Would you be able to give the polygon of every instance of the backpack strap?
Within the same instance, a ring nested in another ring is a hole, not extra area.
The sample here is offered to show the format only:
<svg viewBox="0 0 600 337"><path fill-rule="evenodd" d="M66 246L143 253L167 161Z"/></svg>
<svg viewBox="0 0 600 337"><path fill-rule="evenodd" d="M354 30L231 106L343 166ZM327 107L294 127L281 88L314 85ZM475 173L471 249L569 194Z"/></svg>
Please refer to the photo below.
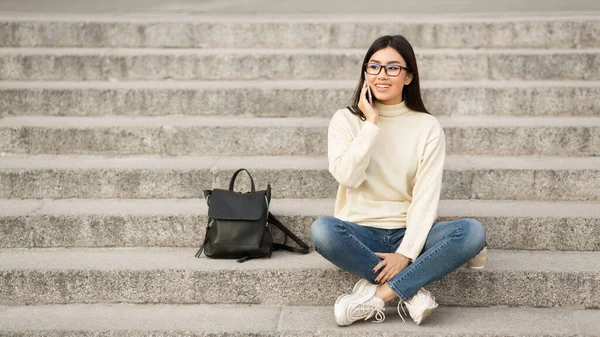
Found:
<svg viewBox="0 0 600 337"><path fill-rule="evenodd" d="M274 250L279 250L281 249L293 252L304 254L309 254L309 246L305 243L280 222L273 214L269 212L268 217L268 222L276 226L283 231L286 236L284 243L285 244L273 243ZM285 245L288 236L302 248L297 248Z"/></svg>
<svg viewBox="0 0 600 337"><path fill-rule="evenodd" d="M199 249L195 255L196 258L200 258L201 255L208 240L208 230L210 226L211 219L209 217L208 221L205 234L205 237Z"/></svg>

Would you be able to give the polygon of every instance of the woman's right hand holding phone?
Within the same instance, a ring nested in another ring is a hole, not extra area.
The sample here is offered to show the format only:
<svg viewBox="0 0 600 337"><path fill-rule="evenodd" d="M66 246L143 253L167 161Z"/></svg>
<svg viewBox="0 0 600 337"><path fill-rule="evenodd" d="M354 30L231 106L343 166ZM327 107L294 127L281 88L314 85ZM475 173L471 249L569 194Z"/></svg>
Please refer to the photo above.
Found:
<svg viewBox="0 0 600 337"><path fill-rule="evenodd" d="M368 92L367 85L367 81L365 80L363 87L361 91L360 99L358 105L359 109L365 114L366 120L374 124L377 124L379 120L379 114L367 99Z"/></svg>

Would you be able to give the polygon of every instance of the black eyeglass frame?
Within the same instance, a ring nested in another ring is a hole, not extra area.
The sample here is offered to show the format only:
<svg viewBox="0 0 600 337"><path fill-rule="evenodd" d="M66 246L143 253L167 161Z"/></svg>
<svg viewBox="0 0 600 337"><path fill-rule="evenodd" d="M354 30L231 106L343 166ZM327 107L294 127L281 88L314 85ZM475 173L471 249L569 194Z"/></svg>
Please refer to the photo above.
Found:
<svg viewBox="0 0 600 337"><path fill-rule="evenodd" d="M366 62L368 63L364 63L366 73L372 75L379 75L382 69L386 69L384 70L386 74L386 75L392 77L396 77L400 75L403 69L407 71L408 72L410 72L410 68L402 66L397 64L383 65L373 62ZM395 66L400 68L400 72L396 75L392 75L388 74L388 71L387 66ZM379 66L381 66L380 67L378 72L374 74L369 72L368 67L366 66L370 64L375 64Z"/></svg>

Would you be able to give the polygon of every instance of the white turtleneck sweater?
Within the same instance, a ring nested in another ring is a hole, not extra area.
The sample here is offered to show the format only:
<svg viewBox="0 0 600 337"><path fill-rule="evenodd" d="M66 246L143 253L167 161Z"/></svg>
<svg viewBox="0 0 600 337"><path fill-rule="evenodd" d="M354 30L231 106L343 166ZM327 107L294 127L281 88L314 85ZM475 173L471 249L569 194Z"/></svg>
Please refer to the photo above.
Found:
<svg viewBox="0 0 600 337"><path fill-rule="evenodd" d="M376 102L375 107L380 116L378 125L362 120L347 109L338 110L331 119L328 131L328 149L329 171L339 183L334 212L334 216L343 220L370 227L385 229L406 228L406 232L397 252L414 261L422 250L431 227L436 219L440 196L445 155L445 139L443 130L438 120L431 115L413 111L407 108L404 102L396 105L386 105Z"/></svg>

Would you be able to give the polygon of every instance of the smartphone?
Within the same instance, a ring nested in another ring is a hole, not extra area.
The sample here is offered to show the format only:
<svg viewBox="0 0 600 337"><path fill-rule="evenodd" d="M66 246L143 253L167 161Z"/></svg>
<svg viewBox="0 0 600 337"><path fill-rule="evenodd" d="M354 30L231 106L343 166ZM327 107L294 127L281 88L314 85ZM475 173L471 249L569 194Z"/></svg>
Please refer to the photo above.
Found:
<svg viewBox="0 0 600 337"><path fill-rule="evenodd" d="M370 105L373 105L372 93L371 92L369 84L368 86L367 78L367 74L368 73L364 72L365 77L365 81L367 84L367 99Z"/></svg>

